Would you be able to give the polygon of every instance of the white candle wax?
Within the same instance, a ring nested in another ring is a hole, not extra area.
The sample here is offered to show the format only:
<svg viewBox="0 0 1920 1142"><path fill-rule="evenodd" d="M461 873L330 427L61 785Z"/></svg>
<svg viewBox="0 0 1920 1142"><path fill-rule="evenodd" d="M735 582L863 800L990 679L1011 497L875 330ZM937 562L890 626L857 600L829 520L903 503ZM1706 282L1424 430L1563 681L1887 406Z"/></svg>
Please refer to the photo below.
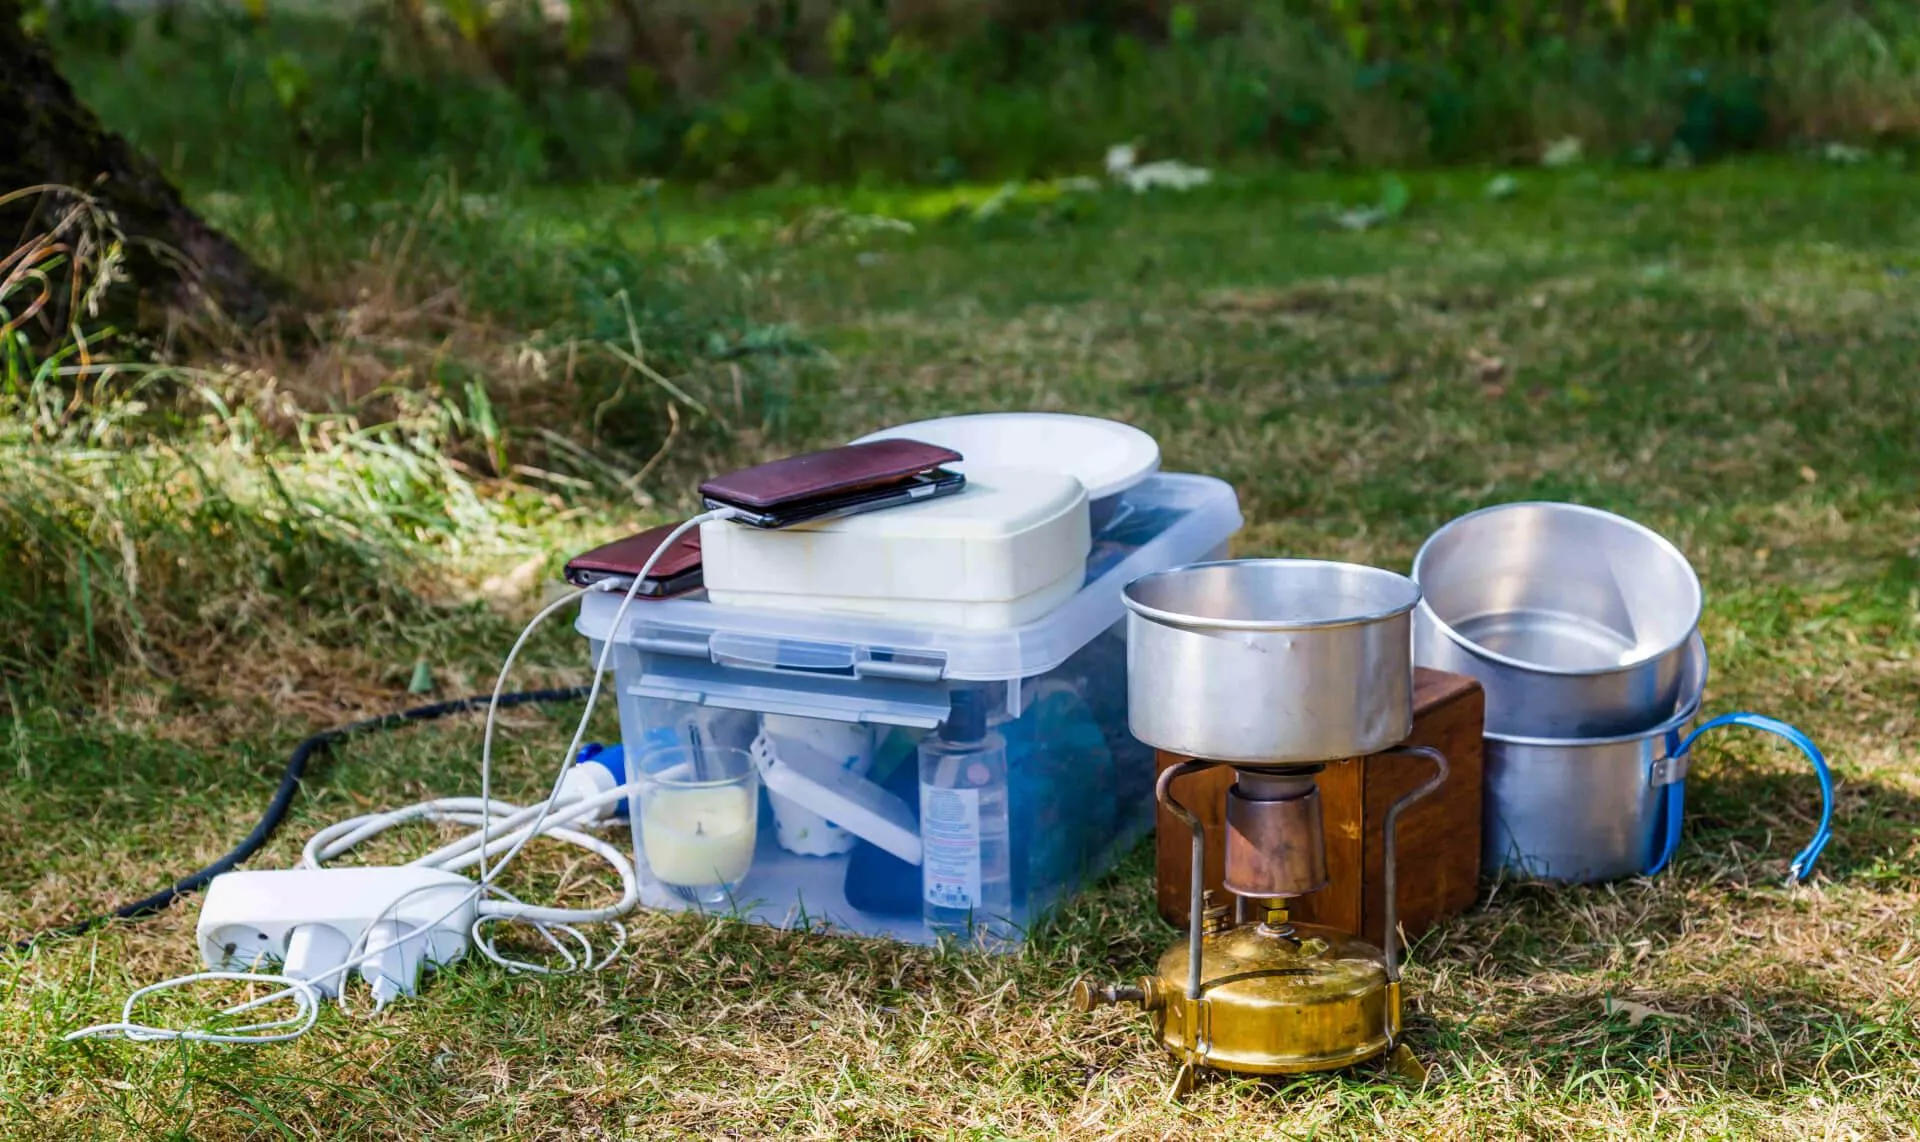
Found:
<svg viewBox="0 0 1920 1142"><path fill-rule="evenodd" d="M665 884L690 887L733 883L743 878L751 864L756 840L757 790L745 785L682 788L658 787L646 793L642 819L642 847L654 876Z"/></svg>

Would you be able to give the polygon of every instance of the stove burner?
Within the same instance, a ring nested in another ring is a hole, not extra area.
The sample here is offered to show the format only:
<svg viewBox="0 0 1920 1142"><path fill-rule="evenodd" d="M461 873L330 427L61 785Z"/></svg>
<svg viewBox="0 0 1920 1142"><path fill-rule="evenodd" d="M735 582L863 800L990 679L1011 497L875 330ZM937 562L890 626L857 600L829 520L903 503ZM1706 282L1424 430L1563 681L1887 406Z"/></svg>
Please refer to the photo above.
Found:
<svg viewBox="0 0 1920 1142"><path fill-rule="evenodd" d="M1289 920L1287 900L1317 891L1327 884L1323 822L1315 774L1325 767L1320 763L1270 767L1235 766L1237 779L1227 794L1226 886L1237 898L1231 911L1203 887L1205 833L1198 817L1172 797L1171 785L1177 778L1224 763L1190 760L1162 771L1155 796L1193 835L1191 910L1187 939L1161 956L1156 972L1134 987L1075 985L1074 1004L1081 1009L1133 1001L1152 1013L1157 1038L1183 1062L1183 1077L1199 1066L1250 1074L1290 1074L1339 1069L1399 1048L1401 1001L1394 891L1396 819L1406 806L1438 788L1447 777L1447 761L1436 749L1403 746L1389 752L1431 761L1437 774L1389 807L1385 822L1386 944L1384 951L1344 931Z"/></svg>

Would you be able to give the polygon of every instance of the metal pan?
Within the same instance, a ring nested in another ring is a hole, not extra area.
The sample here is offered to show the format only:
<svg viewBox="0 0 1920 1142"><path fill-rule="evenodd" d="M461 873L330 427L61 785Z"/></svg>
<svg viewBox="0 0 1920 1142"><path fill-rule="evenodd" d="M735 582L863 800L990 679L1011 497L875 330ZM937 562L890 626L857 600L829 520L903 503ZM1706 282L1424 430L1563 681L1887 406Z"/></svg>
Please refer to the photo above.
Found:
<svg viewBox="0 0 1920 1142"><path fill-rule="evenodd" d="M1664 846L1670 806L1666 787L1685 778L1684 763L1675 761L1687 728L1699 712L1708 672L1707 650L1696 634L1690 645L1681 682L1687 696L1663 721L1639 733L1579 741L1487 733L1484 738L1483 868L1556 881L1590 882L1642 875L1655 870Z"/></svg>
<svg viewBox="0 0 1920 1142"><path fill-rule="evenodd" d="M1400 743L1411 730L1413 713L1409 615L1420 595L1417 586L1405 576L1373 567L1311 560L1259 559L1203 563L1144 576L1124 589L1128 618L1129 719L1133 735L1152 746L1187 756L1251 766L1311 763L1369 754Z"/></svg>
<svg viewBox="0 0 1920 1142"><path fill-rule="evenodd" d="M1415 663L1470 676L1480 681L1487 695L1486 729L1494 733L1555 739L1588 739L1640 733L1668 718L1686 696L1681 677L1703 605L1699 580L1685 557L1666 539L1631 520L1592 508L1562 503L1517 503L1483 509L1455 519L1428 539L1415 558L1412 574L1423 595L1414 617Z"/></svg>

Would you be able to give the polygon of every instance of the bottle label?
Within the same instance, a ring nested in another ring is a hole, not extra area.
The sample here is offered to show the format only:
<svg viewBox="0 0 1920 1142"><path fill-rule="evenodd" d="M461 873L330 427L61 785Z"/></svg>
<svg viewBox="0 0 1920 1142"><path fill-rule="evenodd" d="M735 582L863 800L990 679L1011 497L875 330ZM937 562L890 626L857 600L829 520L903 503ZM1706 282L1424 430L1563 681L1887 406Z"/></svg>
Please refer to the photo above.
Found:
<svg viewBox="0 0 1920 1142"><path fill-rule="evenodd" d="M970 909L979 906L981 891L981 844L978 789L944 788L921 785L921 830L923 846L923 890L925 903L941 908Z"/></svg>

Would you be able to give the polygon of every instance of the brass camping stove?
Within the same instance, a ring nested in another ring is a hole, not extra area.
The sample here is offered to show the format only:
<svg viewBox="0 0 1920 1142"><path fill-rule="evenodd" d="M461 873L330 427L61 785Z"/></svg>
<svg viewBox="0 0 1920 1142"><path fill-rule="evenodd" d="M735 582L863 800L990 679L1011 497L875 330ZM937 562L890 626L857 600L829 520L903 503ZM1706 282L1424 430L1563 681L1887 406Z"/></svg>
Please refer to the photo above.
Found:
<svg viewBox="0 0 1920 1142"><path fill-rule="evenodd" d="M1160 958L1157 973L1134 987L1075 986L1077 1006L1133 1000L1151 1012L1157 1036L1182 1062L1181 1083L1203 1067L1264 1076L1332 1070L1379 1056L1399 1045L1401 1014L1395 891L1395 834L1400 811L1444 783L1448 764L1435 749L1401 746L1413 729L1410 613L1420 599L1417 584L1392 572L1359 565L1310 560L1269 559L1202 563L1143 576L1126 586L1129 725L1134 737L1158 749L1197 760L1170 766L1158 779L1156 798L1192 832L1189 939ZM1437 775L1390 806L1384 822L1385 951L1333 928L1289 922L1286 902L1322 889L1328 881L1317 774L1330 762L1384 752L1427 758ZM1211 906L1204 893L1205 839L1201 819L1170 796L1174 779L1219 764L1237 770L1227 794L1224 887L1237 898L1232 909Z"/></svg>
<svg viewBox="0 0 1920 1142"><path fill-rule="evenodd" d="M1328 884L1320 799L1314 777L1323 764L1236 765L1236 783L1228 790L1225 887L1236 898L1233 907L1215 903L1203 888L1204 834L1200 818L1171 797L1171 784L1178 777L1223 763L1186 761L1160 774L1156 797L1189 826L1192 836L1192 903L1187 940L1161 956L1155 973L1132 987L1075 984L1073 1002L1082 1012L1103 1004L1135 1002L1151 1013L1156 1036L1183 1064L1183 1080L1200 1066L1253 1075L1297 1074L1342 1068L1374 1058L1399 1047L1402 1013L1395 906L1395 840L1397 817L1406 806L1438 788L1447 779L1447 762L1437 749L1401 746L1389 752L1427 759L1438 771L1432 779L1392 804L1384 822L1385 949L1338 930L1288 920L1288 900L1315 892Z"/></svg>

